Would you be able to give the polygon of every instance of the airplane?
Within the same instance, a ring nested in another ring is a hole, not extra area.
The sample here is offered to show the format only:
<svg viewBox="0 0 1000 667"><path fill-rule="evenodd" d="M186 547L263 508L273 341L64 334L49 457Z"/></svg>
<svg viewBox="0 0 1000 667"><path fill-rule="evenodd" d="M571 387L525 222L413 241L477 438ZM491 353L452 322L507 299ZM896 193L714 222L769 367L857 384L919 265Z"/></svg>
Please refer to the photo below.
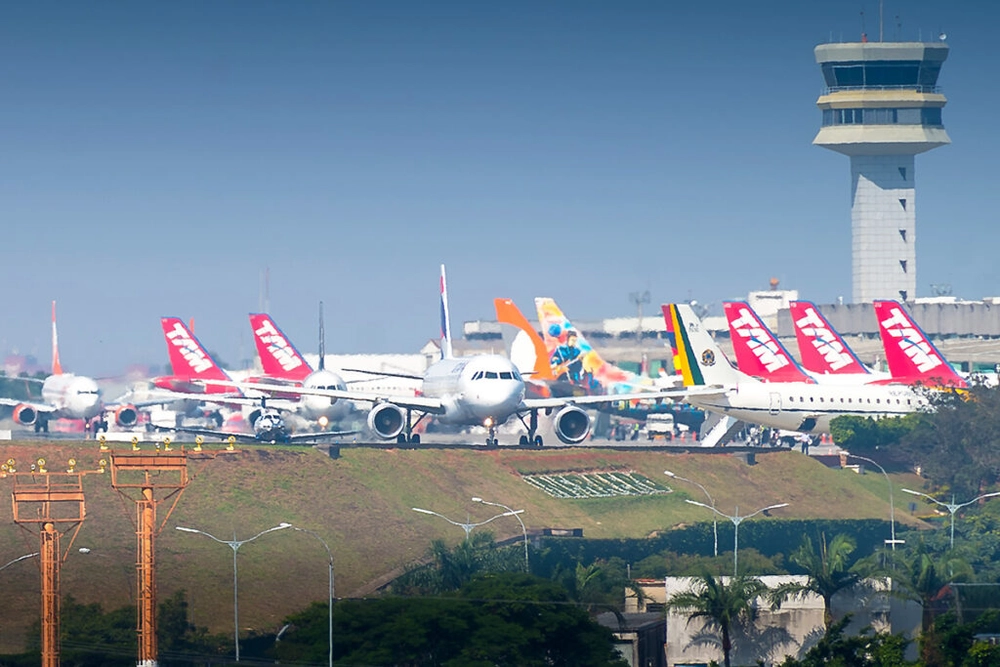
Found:
<svg viewBox="0 0 1000 667"><path fill-rule="evenodd" d="M318 368L313 370L291 342L267 313L253 313L249 316L257 351L261 362L264 375L247 378L248 382L290 383L290 386L338 390L346 390L346 383L340 375L325 368L325 352L324 327L321 302L320 307L320 332ZM350 402L328 397L311 395L297 395L296 413L307 419L317 421L323 428L331 421L337 421L345 418L353 411Z"/></svg>
<svg viewBox="0 0 1000 667"><path fill-rule="evenodd" d="M458 358L453 356L445 268L442 264L440 282L441 328L441 359L430 366L421 377L421 395L403 397L376 393L289 387L280 385L244 384L260 391L312 394L372 403L367 419L368 428L379 438L404 443L420 443L420 437L412 428L430 415L443 423L465 426L484 426L487 430L486 446L498 446L497 427L512 418L520 420L528 432L518 438L521 445L543 446L542 437L537 433L539 411L554 415L552 424L557 437L565 444L577 444L589 437L592 420L582 406L596 406L609 401L608 396L586 396L525 398L526 384L519 370L507 357L494 354L481 354ZM683 391L616 395L613 400L623 400L673 397ZM413 412L419 415L413 422Z"/></svg>
<svg viewBox="0 0 1000 667"><path fill-rule="evenodd" d="M888 377L881 373L872 373L872 370L863 364L814 303L796 300L790 302L790 313L803 367L812 373L824 375L869 375L883 377Z"/></svg>
<svg viewBox="0 0 1000 667"><path fill-rule="evenodd" d="M919 326L913 320L900 303L886 300L875 300L873 304L890 374L894 379L930 387L966 389L968 384L948 363Z"/></svg>
<svg viewBox="0 0 1000 667"><path fill-rule="evenodd" d="M724 302L723 307L729 328L737 368L742 372L766 382L794 382L815 383L814 379L807 374L747 303L743 302Z"/></svg>
<svg viewBox="0 0 1000 667"><path fill-rule="evenodd" d="M34 427L35 432L49 432L49 420L54 419L69 419L84 420L88 429L107 431L109 425L104 413L110 408L116 425L127 427L133 426L138 421L138 410L133 404L107 405L103 403L100 390L95 380L89 377L64 372L59 359L56 317L56 302L52 301L52 372L43 380L41 391L42 402L21 401L16 399L0 398L0 405L13 406L13 419L18 425Z"/></svg>
<svg viewBox="0 0 1000 667"><path fill-rule="evenodd" d="M829 384L810 382L763 382L740 371L731 365L688 304L669 304L663 306L663 313L674 333L678 352L677 363L686 387L700 389L690 393L686 401L702 408L766 427L817 435L830 433L830 421L838 416L851 415L876 418L909 414L927 406L927 400L905 384Z"/></svg>

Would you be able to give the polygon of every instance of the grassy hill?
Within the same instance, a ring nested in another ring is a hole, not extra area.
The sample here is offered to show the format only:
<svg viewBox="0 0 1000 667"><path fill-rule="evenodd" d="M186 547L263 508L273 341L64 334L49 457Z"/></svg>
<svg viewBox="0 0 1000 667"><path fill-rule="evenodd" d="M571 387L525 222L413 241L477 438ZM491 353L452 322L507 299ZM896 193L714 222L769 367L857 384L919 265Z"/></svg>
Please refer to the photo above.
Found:
<svg viewBox="0 0 1000 667"><path fill-rule="evenodd" d="M791 506L773 513L780 518L888 518L887 488L883 476L831 469L795 451L760 454L752 467L723 452L686 454L646 451L624 452L593 449L515 450L442 450L344 449L338 460L312 449L245 446L238 452L189 463L192 481L169 518L169 501L159 507L158 520L165 523L156 548L159 593L163 597L181 588L187 592L193 622L224 633L232 628L232 550L205 537L176 531L175 526L195 527L225 539L244 539L284 521L317 532L329 544L335 559L336 595L348 598L370 589L370 583L422 557L434 538L457 544L464 531L437 518L412 512L411 507L425 507L459 521L488 519L495 511L470 501L473 495L525 510L522 517L528 528L582 528L586 537L642 537L677 526L710 519L708 511L683 502L683 498L704 499L699 489L677 482L674 494L570 500L554 498L524 481L522 474L569 471L634 470L667 487L664 468L699 481L713 493L719 509L730 514L738 504L742 512L784 501ZM108 473L86 475L87 517L62 569L62 592L86 603L99 602L109 610L135 601L135 506L112 489ZM267 535L239 549L240 626L265 631L276 628L285 615L327 595L327 559L322 545L309 534L287 530ZM0 652L18 651L39 609L38 571L33 558L0 571L5 603L0 606ZM72 456L80 469L96 470L101 456L95 443L34 442L0 444L0 460L15 459L22 473L41 455L51 471L63 471ZM0 565L37 549L37 537L14 525L10 501L0 502ZM498 539L521 534L515 519L500 519L489 524ZM897 487L921 483L913 475L894 476ZM13 489L12 480L0 478L0 493ZM915 524L915 520L897 508L898 519Z"/></svg>

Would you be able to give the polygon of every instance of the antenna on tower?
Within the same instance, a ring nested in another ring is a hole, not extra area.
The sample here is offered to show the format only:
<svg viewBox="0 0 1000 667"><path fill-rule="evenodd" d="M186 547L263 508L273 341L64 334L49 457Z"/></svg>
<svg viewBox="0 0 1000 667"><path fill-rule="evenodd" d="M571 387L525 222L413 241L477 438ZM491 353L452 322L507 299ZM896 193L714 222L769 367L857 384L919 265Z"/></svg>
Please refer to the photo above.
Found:
<svg viewBox="0 0 1000 667"><path fill-rule="evenodd" d="M260 276L259 296L258 311L264 313L269 313L269 267L265 267Z"/></svg>
<svg viewBox="0 0 1000 667"><path fill-rule="evenodd" d="M321 371L325 369L325 329L323 311L323 302L319 301L319 346L318 350L319 354L318 369Z"/></svg>
<svg viewBox="0 0 1000 667"><path fill-rule="evenodd" d="M861 34L861 42L865 44L868 40L867 39L865 19L865 14L864 10L860 10Z"/></svg>
<svg viewBox="0 0 1000 667"><path fill-rule="evenodd" d="M883 27L884 23L883 18L884 4L884 0L880 0L879 5L879 42L883 42Z"/></svg>

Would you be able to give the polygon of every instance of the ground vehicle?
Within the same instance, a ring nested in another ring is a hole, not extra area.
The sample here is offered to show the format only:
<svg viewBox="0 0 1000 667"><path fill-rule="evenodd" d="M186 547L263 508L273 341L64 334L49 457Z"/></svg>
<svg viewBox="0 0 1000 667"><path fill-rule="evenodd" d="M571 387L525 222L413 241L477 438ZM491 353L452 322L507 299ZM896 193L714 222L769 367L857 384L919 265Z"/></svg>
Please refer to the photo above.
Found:
<svg viewBox="0 0 1000 667"><path fill-rule="evenodd" d="M676 426L673 413L652 413L646 416L645 432L650 442L658 437L668 439L672 438L675 433Z"/></svg>

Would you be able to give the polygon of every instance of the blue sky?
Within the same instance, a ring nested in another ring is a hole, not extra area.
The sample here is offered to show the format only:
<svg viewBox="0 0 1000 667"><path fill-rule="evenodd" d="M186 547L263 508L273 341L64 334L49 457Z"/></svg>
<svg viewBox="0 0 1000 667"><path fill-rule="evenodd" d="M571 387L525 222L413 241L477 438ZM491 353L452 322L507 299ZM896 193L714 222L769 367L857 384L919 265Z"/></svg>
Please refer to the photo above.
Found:
<svg viewBox="0 0 1000 667"><path fill-rule="evenodd" d="M48 302L58 299L63 365L80 373L111 374L135 362L163 363L166 357L157 319L163 314L195 319L198 336L230 364L252 352L246 314L258 308L261 271L270 268L270 313L302 349L314 349L317 301L326 303L328 350L342 352L413 351L438 332L437 265L448 264L453 324L492 316L492 298L507 295L527 309L535 295L553 296L573 319L632 314L628 293L648 289L655 302L694 298L710 304L765 288L771 276L820 304L850 294L849 159L810 145L821 120L814 103L823 83L811 51L818 42L858 40L864 8L868 35L877 36L878 3L802 1L685 3L510 0L503 2L343 2L9 3L0 10L0 210L4 233L0 278L5 286L0 349L48 355ZM945 30L951 50L939 82L949 99L943 118L954 144L917 157L918 293L927 296L931 283L947 283L967 299L1000 294L994 249L1000 249L995 178L1000 136L995 130L998 90L982 75L997 59L994 45L999 6L885 0L885 39L929 40Z"/></svg>

